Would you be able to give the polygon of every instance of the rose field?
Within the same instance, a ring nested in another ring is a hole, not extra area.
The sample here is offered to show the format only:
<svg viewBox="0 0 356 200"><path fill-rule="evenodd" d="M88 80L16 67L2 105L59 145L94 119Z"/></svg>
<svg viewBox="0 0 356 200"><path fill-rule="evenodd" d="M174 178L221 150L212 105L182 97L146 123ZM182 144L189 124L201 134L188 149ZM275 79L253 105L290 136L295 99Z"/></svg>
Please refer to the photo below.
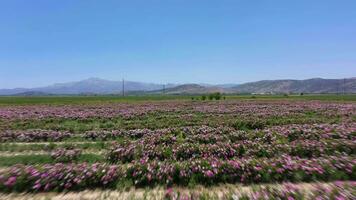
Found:
<svg viewBox="0 0 356 200"><path fill-rule="evenodd" d="M100 97L46 97L42 98L0 97L0 198L27 199L254 199L356 199L356 96L349 96L345 99L334 96L319 96L292 97L228 97L223 100L200 100L196 97L136 98Z"/></svg>

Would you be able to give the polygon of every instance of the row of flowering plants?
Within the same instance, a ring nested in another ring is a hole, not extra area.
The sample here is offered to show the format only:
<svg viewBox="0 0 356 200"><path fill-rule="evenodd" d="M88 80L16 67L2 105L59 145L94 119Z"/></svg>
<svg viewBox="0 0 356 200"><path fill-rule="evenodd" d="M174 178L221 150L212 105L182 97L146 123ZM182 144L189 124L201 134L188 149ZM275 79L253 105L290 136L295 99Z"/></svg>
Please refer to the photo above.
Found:
<svg viewBox="0 0 356 200"><path fill-rule="evenodd" d="M129 168L128 177L132 179L135 185L142 186L161 184L170 185L175 184L186 185L199 183L200 184L206 184L210 185L220 183L266 183L270 182L299 181L314 181L319 180L323 181L342 180L354 180L356 177L356 161L354 157L323 157L312 159L302 159L297 157L281 156L283 157L272 159L238 159L234 160L204 159L195 159L183 162L153 161L144 158L134 163Z"/></svg>
<svg viewBox="0 0 356 200"><path fill-rule="evenodd" d="M144 129L133 129L131 130L120 130L102 131L98 130L88 131L83 134L83 137L87 139L96 140L115 140L116 138L123 137L127 137L133 139L141 138L142 137L148 135L161 133L162 134L168 133L170 131L167 129L160 129L156 130Z"/></svg>
<svg viewBox="0 0 356 200"><path fill-rule="evenodd" d="M4 106L0 107L0 119L12 120L17 119L36 119L59 118L84 119L95 118L108 118L121 117L128 118L145 115L150 113L167 112L178 113L176 112L214 114L233 114L237 115L241 118L247 118L252 119L257 117L259 118L278 117L295 115L304 116L306 112L311 112L327 116L343 116L348 118L356 113L355 105L351 103L332 103L310 102L268 101L263 102L255 101L242 101L204 102L191 102L171 101L169 102L162 102L156 103L154 102L133 104L121 103L87 105L48 105L8 106Z"/></svg>
<svg viewBox="0 0 356 200"><path fill-rule="evenodd" d="M287 137L291 141L302 139L309 139L313 140L326 139L356 139L356 123L344 123L342 124L292 124L280 126L275 126L261 130L265 134L277 133L279 135Z"/></svg>
<svg viewBox="0 0 356 200"><path fill-rule="evenodd" d="M356 146L355 142L349 141L327 142L311 142L302 141L302 142L290 144L265 145L253 142L235 143L236 144L219 142L215 144L205 144L187 143L167 145L157 145L145 144L134 142L129 142L122 144L113 145L106 158L111 162L116 163L127 163L138 159L145 156L151 160L158 160L162 161L167 160L175 160L182 161L194 158L216 158L227 159L249 157L266 157L271 158L279 156L283 154L308 158L313 158L326 155L354 155L355 153Z"/></svg>
<svg viewBox="0 0 356 200"><path fill-rule="evenodd" d="M73 134L69 132L65 131L44 130L38 129L35 129L31 130L10 130L4 131L0 133L0 142L25 142L46 141L53 141L51 142L59 141L63 140L63 139L71 137Z"/></svg>
<svg viewBox="0 0 356 200"><path fill-rule="evenodd" d="M79 157L81 154L81 149L69 148L57 148L51 152L51 156L54 160L56 162L69 162L76 161Z"/></svg>
<svg viewBox="0 0 356 200"><path fill-rule="evenodd" d="M335 140L339 139L352 140L356 140L356 123L349 123L347 124L343 123L341 124L295 124L279 126L275 126L268 128L258 130L250 131L237 130L227 126L211 127L207 126L187 127L151 130L147 129L122 130L106 131L90 131L85 133L86 137L94 139L102 137L114 138L117 137L129 137L135 139L147 136L159 136L169 140L166 136L174 135L175 139L185 139L192 142L207 143L215 143L219 141L225 142L225 141L229 140L233 142L244 140L255 140L261 142L269 143L274 141L281 140L288 142L292 142L296 140L318 140L322 139L329 140Z"/></svg>
<svg viewBox="0 0 356 200"><path fill-rule="evenodd" d="M173 102L169 103L147 103L133 104L119 103L88 105L43 105L9 106L4 106L0 107L0 119L12 120L17 119L45 119L52 118L81 119L104 118L108 118L121 117L128 118L143 115L154 112L162 111L169 112L174 112L180 110L186 109L186 105L179 102Z"/></svg>
<svg viewBox="0 0 356 200"><path fill-rule="evenodd" d="M180 161L195 158L222 158L226 159L246 157L275 157L284 154L295 156L311 158L328 155L355 155L356 144L354 128L341 125L337 126L333 125L328 126L324 125L315 125L313 126L307 126L302 129L297 129L300 135L296 138L290 139L287 134L294 134L293 131L286 133L283 127L274 128L281 132L272 131L272 129L251 131L244 131L236 130L226 127L221 127L215 128L203 126L204 127L188 127L177 129L154 131L149 134L146 134L136 140L127 140L111 146L108 153L108 160L112 162L119 162L123 163L130 162L142 157L147 157L151 160L178 160ZM333 133L338 130L344 137L336 138L325 136L329 133ZM327 127L328 131L324 130L318 127Z"/></svg>
<svg viewBox="0 0 356 200"><path fill-rule="evenodd" d="M188 200L211 199L223 199L246 200L330 200L348 200L355 199L356 191L356 182L343 182L339 181L328 184L319 183L309 184L306 186L301 184L285 183L281 185L268 186L256 188L251 191L239 191L233 190L222 193L220 197L212 192L207 192L199 193L188 191L184 191L174 190L173 188L169 188L166 190L164 198L167 200Z"/></svg>
<svg viewBox="0 0 356 200"><path fill-rule="evenodd" d="M120 167L114 165L100 164L88 164L84 163L80 164L68 164L58 163L53 165L33 166L16 165L7 170L0 173L0 191L51 191L74 190L85 189L99 187L112 187L122 175L123 171Z"/></svg>
<svg viewBox="0 0 356 200"><path fill-rule="evenodd" d="M233 128L225 126L215 127L202 126L194 127L186 127L166 129L159 129L155 130L145 129L121 130L113 130L109 131L101 130L92 130L78 135L65 131L43 130L39 129L29 130L8 130L0 132L0 142L24 142L47 141L59 141L71 137L81 137L85 139L96 140L113 140L124 137L134 139L141 138L147 136L156 136L165 137L165 139L184 139L188 142L209 143L224 142L229 141L234 142L243 140L247 140L268 143L279 141L291 142L297 140L318 140L322 139L327 140L334 140L338 139L351 140L355 140L356 136L356 123L351 123L347 124L308 124L300 125L296 124L280 126L275 126L264 129L252 131L246 131L236 130ZM169 138L173 133L176 138Z"/></svg>
<svg viewBox="0 0 356 200"><path fill-rule="evenodd" d="M82 137L83 139L103 141L108 140L115 140L116 138L123 137L133 138L133 139L142 137L149 134L167 132L165 129L159 130L139 129L127 130L123 130L101 131L88 131L82 134L74 134L67 131L42 130L40 129L31 129L29 130L7 130L0 132L0 142L33 142L44 141L57 142L72 137Z"/></svg>
<svg viewBox="0 0 356 200"><path fill-rule="evenodd" d="M135 186L172 185L180 185L201 184L210 185L222 183L260 183L281 182L290 181L294 182L303 181L312 181L355 180L356 176L355 161L354 157L326 157L314 159L302 159L295 157L286 156L276 159L249 159L227 160L219 160L215 159L207 160L196 159L183 162L169 162L149 161L144 158L126 167L114 165L100 164L64 164L60 163L56 164L39 166L29 166L17 165L0 172L0 191L53 191L86 189L95 187L110 188L115 187L120 181L124 180L132 182Z"/></svg>

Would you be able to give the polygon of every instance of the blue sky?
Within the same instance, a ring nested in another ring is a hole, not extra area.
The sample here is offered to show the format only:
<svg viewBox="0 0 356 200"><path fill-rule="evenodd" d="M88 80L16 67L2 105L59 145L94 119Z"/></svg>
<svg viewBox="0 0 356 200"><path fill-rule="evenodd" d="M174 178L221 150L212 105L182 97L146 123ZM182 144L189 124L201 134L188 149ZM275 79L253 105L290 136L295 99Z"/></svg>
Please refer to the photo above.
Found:
<svg viewBox="0 0 356 200"><path fill-rule="evenodd" d="M239 83L264 79L282 79L287 78L302 79L314 77L336 78L356 76L356 0L300 0L296 1L276 0L129 0L59 0L0 0L0 88L45 86L52 83L79 80L91 77L98 77L113 80L119 80L123 77L128 80L163 83Z"/></svg>

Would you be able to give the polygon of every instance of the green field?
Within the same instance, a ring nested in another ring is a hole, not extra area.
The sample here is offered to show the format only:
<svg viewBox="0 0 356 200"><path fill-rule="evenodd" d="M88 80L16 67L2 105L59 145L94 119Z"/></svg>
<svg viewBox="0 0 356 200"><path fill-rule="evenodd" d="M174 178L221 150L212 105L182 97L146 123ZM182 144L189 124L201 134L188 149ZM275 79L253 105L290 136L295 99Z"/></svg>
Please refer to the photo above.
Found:
<svg viewBox="0 0 356 200"><path fill-rule="evenodd" d="M149 101L155 101L178 100L193 100L191 99L198 100L202 99L200 95L156 95L154 96L129 96L125 97L119 96L61 96L29 97L7 96L0 96L0 105L26 105L49 104L63 105L70 104L89 104L112 103L142 102ZM356 101L356 94L339 95L333 94L307 94L302 96L300 95L287 95L289 96L281 95L222 95L228 100L292 100L312 100L335 101Z"/></svg>

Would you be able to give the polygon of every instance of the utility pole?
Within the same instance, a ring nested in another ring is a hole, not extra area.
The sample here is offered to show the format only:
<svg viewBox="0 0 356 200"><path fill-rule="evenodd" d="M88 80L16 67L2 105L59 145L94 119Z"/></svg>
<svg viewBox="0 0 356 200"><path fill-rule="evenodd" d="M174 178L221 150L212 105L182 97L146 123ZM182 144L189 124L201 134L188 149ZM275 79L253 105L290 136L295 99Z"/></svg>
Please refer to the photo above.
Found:
<svg viewBox="0 0 356 200"><path fill-rule="evenodd" d="M125 94L125 86L124 79L122 79L122 95L124 98Z"/></svg>
<svg viewBox="0 0 356 200"><path fill-rule="evenodd" d="M163 84L163 94L165 94L165 84Z"/></svg>
<svg viewBox="0 0 356 200"><path fill-rule="evenodd" d="M339 95L339 92L340 82L338 79L336 82L336 94Z"/></svg>

